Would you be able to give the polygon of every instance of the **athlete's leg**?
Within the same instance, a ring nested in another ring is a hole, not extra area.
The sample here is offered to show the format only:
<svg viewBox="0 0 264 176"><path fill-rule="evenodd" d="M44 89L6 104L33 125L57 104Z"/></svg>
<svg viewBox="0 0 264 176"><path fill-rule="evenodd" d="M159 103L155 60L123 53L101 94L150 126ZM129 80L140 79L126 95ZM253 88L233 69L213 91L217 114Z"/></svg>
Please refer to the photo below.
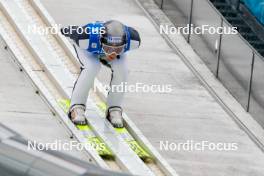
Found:
<svg viewBox="0 0 264 176"><path fill-rule="evenodd" d="M111 67L112 73L110 84L110 86L120 85L123 83L124 86L127 81L128 73L128 71L126 57L124 54L120 59L116 59L110 63ZM112 90L114 91L109 91L107 102L108 107L111 107L116 106L121 107L124 95L125 92L119 92L116 90Z"/></svg>
<svg viewBox="0 0 264 176"><path fill-rule="evenodd" d="M71 116L76 116L76 120L78 121L78 116L80 121L82 121L83 117L83 113L85 109L85 105L88 97L89 91L93 85L94 79L97 74L99 71L101 66L100 61L91 54L86 51L86 50L78 48L79 47L75 46L76 51L78 55L78 58L82 66L81 65L81 70L80 74L75 83L72 94L71 99L71 105L69 113L70 117ZM73 111L77 109L79 112L79 114ZM73 115L71 115L71 113L76 113Z"/></svg>
<svg viewBox="0 0 264 176"><path fill-rule="evenodd" d="M127 66L126 59L125 55L119 59L117 59L113 61L110 63L112 72L112 76L110 84L112 90L110 90L108 95L107 100L108 109L106 113L106 116L113 125L115 127L123 127L122 109L121 107L125 91L120 92L115 89L114 86L117 86L123 84L124 86L127 80L128 72Z"/></svg>

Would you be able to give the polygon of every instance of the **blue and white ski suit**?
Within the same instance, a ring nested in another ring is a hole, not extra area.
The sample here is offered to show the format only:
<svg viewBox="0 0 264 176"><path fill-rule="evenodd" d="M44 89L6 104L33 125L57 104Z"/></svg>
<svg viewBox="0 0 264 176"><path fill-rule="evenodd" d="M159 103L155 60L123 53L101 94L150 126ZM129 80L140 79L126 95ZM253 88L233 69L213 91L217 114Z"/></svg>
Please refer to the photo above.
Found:
<svg viewBox="0 0 264 176"><path fill-rule="evenodd" d="M69 27L62 29L64 35L71 38L74 42L74 47L78 58L81 65L81 70L80 74L75 83L72 94L71 99L71 105L70 112L74 107L76 105L81 105L85 107L88 96L89 91L93 85L94 80L101 67L102 64L110 68L112 72L111 80L110 85L119 85L127 81L128 74L126 52L132 49L138 48L140 45L140 37L137 31L131 27L125 26L126 36L126 42L124 52L120 55L114 60L110 62L106 60L106 56L102 50L100 40L100 33L96 32L96 33L89 32L89 34L86 32L80 33L75 30L69 34ZM115 92L109 91L107 99L107 107L121 107L122 102L124 94L124 92ZM94 23L90 23L82 27L84 31L92 31L95 27L97 31L99 27L103 27L104 23L100 22L96 22ZM75 26L70 26L76 29L81 27Z"/></svg>

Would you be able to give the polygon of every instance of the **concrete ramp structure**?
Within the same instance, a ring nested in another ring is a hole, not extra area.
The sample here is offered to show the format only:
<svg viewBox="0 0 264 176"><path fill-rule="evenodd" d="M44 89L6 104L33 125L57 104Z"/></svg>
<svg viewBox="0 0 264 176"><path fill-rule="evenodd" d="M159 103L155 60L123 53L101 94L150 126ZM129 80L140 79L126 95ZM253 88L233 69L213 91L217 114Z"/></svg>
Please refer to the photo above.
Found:
<svg viewBox="0 0 264 176"><path fill-rule="evenodd" d="M0 61L2 67L0 71L1 82L0 87L0 122L28 139L43 142L62 140L66 142L74 140L81 144L88 143L86 138L70 121L65 113L58 104L57 100L70 98L73 85L79 73L79 64L74 51L69 41L60 34L44 35L28 33L28 26L33 25L44 28L57 26L80 25L95 21L103 21L115 19L135 28L139 31L142 41L140 49L128 53L129 80L127 84L170 85L173 91L164 93L146 92L128 92L125 97L124 104L124 115L125 125L131 135L151 156L151 162L142 160L104 118L103 114L97 106L97 102L105 100L107 93L100 87L101 83L108 85L110 77L110 71L103 67L95 82L96 93L91 91L87 104L87 118L92 129L92 133L103 141L114 155L114 158L108 159L102 157L93 149L79 151L75 150L62 152L82 160L82 164L88 162L109 170L143 176L160 175L209 176L247 176L251 175L262 176L264 172L264 156L263 152L264 134L262 127L251 117L214 76L180 34L168 35L158 33L160 25L173 25L152 0L99 0L95 1L83 0L0 0L0 34L1 38ZM212 145L201 150L189 147L205 144ZM228 146L226 150L217 150L216 145Z"/></svg>

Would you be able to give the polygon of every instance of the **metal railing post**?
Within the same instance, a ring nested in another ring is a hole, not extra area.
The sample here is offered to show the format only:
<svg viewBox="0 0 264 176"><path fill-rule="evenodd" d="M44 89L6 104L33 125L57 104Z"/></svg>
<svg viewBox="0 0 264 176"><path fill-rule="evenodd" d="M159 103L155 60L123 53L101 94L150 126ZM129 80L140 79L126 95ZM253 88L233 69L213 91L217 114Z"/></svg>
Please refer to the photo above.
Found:
<svg viewBox="0 0 264 176"><path fill-rule="evenodd" d="M222 39L223 34L222 30L223 26L223 18L221 18L221 24L220 24L222 28L221 29L221 33L219 35L219 42L217 50L217 59L216 74L216 78L220 77L219 76L219 67L220 63L221 53Z"/></svg>
<svg viewBox="0 0 264 176"><path fill-rule="evenodd" d="M160 9L163 9L163 6L164 0L161 0Z"/></svg>
<svg viewBox="0 0 264 176"><path fill-rule="evenodd" d="M189 23L189 32L187 40L188 43L190 43L191 31L190 33L191 29L192 20L193 12L193 6L194 0L191 0L191 4L190 11L189 20L188 25Z"/></svg>
<svg viewBox="0 0 264 176"><path fill-rule="evenodd" d="M250 79L248 89L248 94L247 109L246 108L247 112L249 112L250 104L251 97L252 83L253 76L254 70L255 56L255 54L253 50L252 53L252 59L251 68Z"/></svg>
<svg viewBox="0 0 264 176"><path fill-rule="evenodd" d="M239 10L240 0L236 0L236 2L235 7L237 11Z"/></svg>

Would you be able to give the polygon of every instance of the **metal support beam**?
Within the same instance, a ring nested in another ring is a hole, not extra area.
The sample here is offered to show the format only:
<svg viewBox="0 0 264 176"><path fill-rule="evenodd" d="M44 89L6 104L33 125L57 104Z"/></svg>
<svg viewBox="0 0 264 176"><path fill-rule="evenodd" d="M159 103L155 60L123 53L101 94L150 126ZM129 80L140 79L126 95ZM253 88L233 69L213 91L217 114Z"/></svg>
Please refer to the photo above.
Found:
<svg viewBox="0 0 264 176"><path fill-rule="evenodd" d="M222 40L223 34L222 35L223 23L223 18L221 18L221 22L220 27L221 25L221 31L219 35L219 42L217 50L217 61L216 74L216 78L218 78L219 74L219 67L220 63L221 53Z"/></svg>
<svg viewBox="0 0 264 176"><path fill-rule="evenodd" d="M247 107L246 111L247 109L247 112L249 112L250 104L251 97L252 83L254 68L255 58L255 54L253 50L252 54L252 58L251 69L250 79L248 89L248 96Z"/></svg>
<svg viewBox="0 0 264 176"><path fill-rule="evenodd" d="M164 0L161 0L160 9L163 9Z"/></svg>
<svg viewBox="0 0 264 176"><path fill-rule="evenodd" d="M189 19L189 23L188 21L189 27L189 32L187 40L188 43L190 43L191 31L190 33L191 29L192 20L193 12L193 6L194 0L191 0L190 12Z"/></svg>

